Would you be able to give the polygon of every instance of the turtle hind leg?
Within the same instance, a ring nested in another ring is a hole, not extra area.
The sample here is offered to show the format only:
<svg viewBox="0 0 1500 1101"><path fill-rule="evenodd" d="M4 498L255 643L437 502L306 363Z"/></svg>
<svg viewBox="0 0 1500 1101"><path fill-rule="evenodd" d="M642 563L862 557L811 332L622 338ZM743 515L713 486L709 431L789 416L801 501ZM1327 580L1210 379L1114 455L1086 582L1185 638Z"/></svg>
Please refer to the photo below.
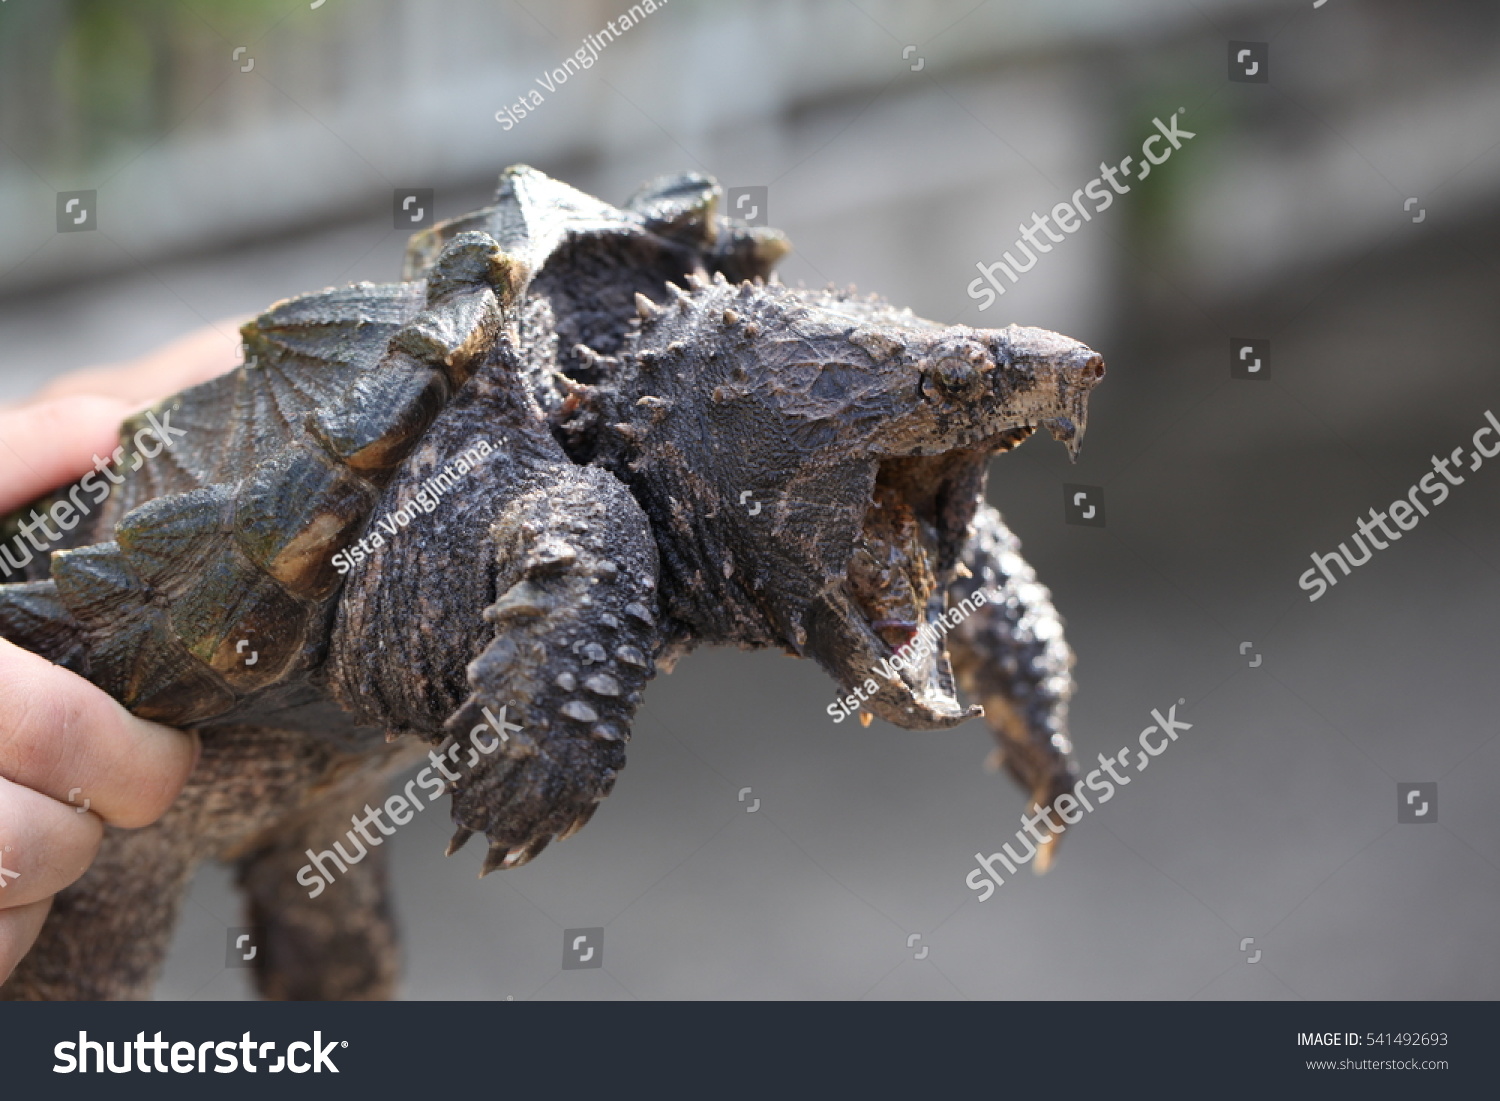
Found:
<svg viewBox="0 0 1500 1101"><path fill-rule="evenodd" d="M1073 690L1073 655L1064 638L1060 619L1045 588L1037 584L1033 570L1019 554L1019 542L994 508L983 504L974 517L962 560L970 576L957 578L949 588L949 607L973 609L947 638L952 664L960 687L984 706L986 719L995 737L999 761L1039 808L1050 808L1059 795L1072 792L1078 777L1067 726L1068 702ZM1035 867L1044 872L1055 854L1056 844L1040 845Z"/></svg>
<svg viewBox="0 0 1500 1101"><path fill-rule="evenodd" d="M106 829L97 857L83 876L56 896L37 942L0 988L0 1000L136 1000L149 998L167 951L180 906L199 854L192 831L184 828L184 812L175 809L155 825L137 830Z"/></svg>
<svg viewBox="0 0 1500 1101"><path fill-rule="evenodd" d="M81 675L88 672L87 650L81 625L73 618L59 597L55 583L49 580L0 585L0 637Z"/></svg>
<svg viewBox="0 0 1500 1101"><path fill-rule="evenodd" d="M363 818L366 806L380 806L386 791L381 781L356 788L354 793L317 806L314 813L278 829L259 847L237 860L239 886L246 892L250 922L259 951L255 966L256 985L264 998L279 1000L376 1000L392 998L398 971L397 937L389 900L387 855L384 847L367 844L351 826L351 818ZM331 873L331 885L310 868L308 850L321 857L321 866ZM380 830L369 824L365 830L377 841L383 841ZM355 864L343 859L364 852Z"/></svg>

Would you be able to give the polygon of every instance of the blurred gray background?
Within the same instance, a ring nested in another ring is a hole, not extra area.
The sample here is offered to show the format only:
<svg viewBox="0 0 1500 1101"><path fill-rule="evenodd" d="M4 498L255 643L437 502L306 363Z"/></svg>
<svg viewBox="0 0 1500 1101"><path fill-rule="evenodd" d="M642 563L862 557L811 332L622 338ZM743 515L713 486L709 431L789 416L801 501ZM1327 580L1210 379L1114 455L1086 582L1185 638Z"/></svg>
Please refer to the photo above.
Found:
<svg viewBox="0 0 1500 1101"><path fill-rule="evenodd" d="M1084 767L1127 744L1174 700L1193 730L1066 837L1051 874L1018 876L981 904L963 882L975 859L1013 837L1026 801L981 765L991 743L981 722L938 734L833 723L824 710L837 691L816 666L765 653L700 651L654 684L636 726L629 767L590 827L530 866L476 881L480 846L444 861L445 820L421 816L392 840L408 998L516 998L1493 998L1500 994L1500 814L1490 786L1499 769L1500 459L1475 472L1417 528L1313 604L1296 585L1311 553L1331 551L1369 509L1389 504L1500 409L1500 11L1491 3L1018 0L677 0L661 5L508 132L494 116L627 6L601 1L8 0L0 14L0 401L18 401L61 371L132 357L208 323L235 345L234 319L298 291L397 275L405 233L392 228L393 189L433 187L440 218L483 204L501 167L524 161L613 202L661 172L706 170L727 186L767 186L770 220L794 240L786 281L856 283L943 322L1054 327L1101 350L1109 365L1079 464L1042 438L993 463L990 488L1066 618L1079 661L1073 732ZM984 315L964 293L978 263L998 259L1034 211L1051 210L1176 111L1196 138L1050 254ZM247 971L224 968L226 930L244 922L225 869L206 868L194 883L158 997L248 997ZM563 930L604 927L603 969L562 971ZM1103 487L1107 527L1065 524L1063 482ZM97 190L97 230L57 233L57 192ZM1436 822L1398 824L1398 782L1437 782ZM1229 41L1268 43L1269 82L1229 81ZM1270 340L1270 379L1230 379L1231 340Z"/></svg>

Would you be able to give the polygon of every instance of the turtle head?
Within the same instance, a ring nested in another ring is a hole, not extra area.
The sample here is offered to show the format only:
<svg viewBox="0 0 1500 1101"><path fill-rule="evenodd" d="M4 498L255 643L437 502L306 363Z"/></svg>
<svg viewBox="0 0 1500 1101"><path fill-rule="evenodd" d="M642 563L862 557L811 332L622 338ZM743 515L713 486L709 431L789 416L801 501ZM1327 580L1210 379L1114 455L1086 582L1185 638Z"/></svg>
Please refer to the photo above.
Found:
<svg viewBox="0 0 1500 1101"><path fill-rule="evenodd" d="M631 337L629 386L622 391L615 466L656 522L665 578L676 616L700 639L782 647L816 660L872 713L907 728L952 726L970 715L958 703L941 637L954 621L946 597L983 492L987 460L1045 427L1076 456L1085 429L1088 394L1105 372L1101 356L1077 341L1042 329L943 327L872 300L758 284L695 284L662 307L642 300L640 329Z"/></svg>
<svg viewBox="0 0 1500 1101"><path fill-rule="evenodd" d="M845 492L860 514L851 533L848 512L840 516L840 548L848 546L841 582L827 586L811 610L810 651L850 694L844 700L900 726L919 729L951 726L972 715L957 700L943 637L984 600L983 590L956 608L948 598L976 509L982 503L988 458L1016 446L1043 427L1076 458L1086 426L1088 395L1105 371L1102 358L1083 343L1047 330L1017 327L995 330L937 326L881 306L846 303L860 323L851 330L834 303L827 325L829 355L815 385L828 385L827 375L845 376L845 403L830 417L851 453L863 460L861 492L850 481Z"/></svg>
<svg viewBox="0 0 1500 1101"><path fill-rule="evenodd" d="M881 384L867 399L851 404L847 415L870 426L864 435L867 453L877 459L939 455L977 447L989 452L1010 448L1040 427L1068 446L1070 457L1076 458L1085 431L1088 393L1106 372L1102 357L1083 343L1047 330L1014 326L999 330L930 326L902 328L891 326L857 329L847 337L851 344L871 354L870 377Z"/></svg>

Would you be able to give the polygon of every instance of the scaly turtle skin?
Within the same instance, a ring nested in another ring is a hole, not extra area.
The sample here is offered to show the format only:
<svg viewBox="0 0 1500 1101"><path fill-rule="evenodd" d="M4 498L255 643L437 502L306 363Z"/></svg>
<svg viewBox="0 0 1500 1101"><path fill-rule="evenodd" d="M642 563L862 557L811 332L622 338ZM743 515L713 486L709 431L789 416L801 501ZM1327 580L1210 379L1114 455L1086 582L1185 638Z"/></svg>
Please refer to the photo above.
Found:
<svg viewBox="0 0 1500 1101"><path fill-rule="evenodd" d="M368 997L388 994L396 970L378 833L362 860L311 896L292 881L306 849L326 849L391 776L427 750L453 797L454 849L478 831L491 843L483 872L522 864L587 822L614 784L645 682L700 642L775 648L816 659L868 712L908 729L944 729L980 712L957 702L954 681L982 702L1008 768L1042 806L1075 783L1065 722L1072 660L1054 610L983 491L988 459L1044 426L1076 452L1102 359L1084 345L1042 329L942 327L873 299L767 282L786 239L718 216L719 185L700 175L657 181L618 210L522 166L505 172L494 205L414 236L402 283L334 288L281 302L244 328L246 364L126 422L123 440L158 425L170 438L154 457L122 449L108 498L20 583L0 586L0 635L85 675L139 716L202 731L205 755L181 800L155 828L109 835L96 866L58 899L39 944L3 990L8 997L125 997L149 990L192 865L209 856L236 860L263 946L257 977L270 997ZM906 647L948 615L945 647Z"/></svg>

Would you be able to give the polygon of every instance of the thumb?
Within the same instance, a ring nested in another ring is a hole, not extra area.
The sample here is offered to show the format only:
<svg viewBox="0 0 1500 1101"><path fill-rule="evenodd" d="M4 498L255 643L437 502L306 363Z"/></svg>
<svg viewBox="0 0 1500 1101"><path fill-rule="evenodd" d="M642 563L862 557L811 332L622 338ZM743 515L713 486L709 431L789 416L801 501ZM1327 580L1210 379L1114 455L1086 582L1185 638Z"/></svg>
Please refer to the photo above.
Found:
<svg viewBox="0 0 1500 1101"><path fill-rule="evenodd" d="M131 412L131 406L119 399L93 396L73 396L46 401L18 410L0 410L0 514L87 474L99 456L108 457L117 446L121 421Z"/></svg>

